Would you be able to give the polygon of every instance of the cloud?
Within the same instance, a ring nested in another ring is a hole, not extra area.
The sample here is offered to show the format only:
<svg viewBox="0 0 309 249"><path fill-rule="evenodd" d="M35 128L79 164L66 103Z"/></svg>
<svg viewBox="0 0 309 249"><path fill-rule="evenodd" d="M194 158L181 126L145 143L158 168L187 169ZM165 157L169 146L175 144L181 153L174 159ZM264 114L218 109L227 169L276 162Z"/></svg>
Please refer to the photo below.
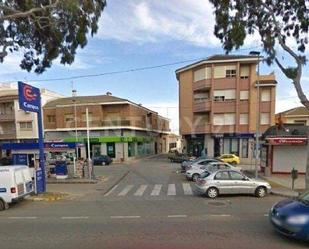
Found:
<svg viewBox="0 0 309 249"><path fill-rule="evenodd" d="M169 119L170 119L170 128L172 133L180 134L179 133L179 109L178 102L156 102L152 103L147 103L142 105L152 110L158 112L158 114Z"/></svg>
<svg viewBox="0 0 309 249"><path fill-rule="evenodd" d="M135 42L139 43L177 40L178 41L184 41L198 46L209 47L217 46L220 44L218 39L213 35L214 19L212 6L208 1L200 0L190 1L192 0L177 0L161 1L139 0L127 1L113 0L108 6L104 12L100 22L100 27L98 37L102 39L113 39L125 42Z"/></svg>

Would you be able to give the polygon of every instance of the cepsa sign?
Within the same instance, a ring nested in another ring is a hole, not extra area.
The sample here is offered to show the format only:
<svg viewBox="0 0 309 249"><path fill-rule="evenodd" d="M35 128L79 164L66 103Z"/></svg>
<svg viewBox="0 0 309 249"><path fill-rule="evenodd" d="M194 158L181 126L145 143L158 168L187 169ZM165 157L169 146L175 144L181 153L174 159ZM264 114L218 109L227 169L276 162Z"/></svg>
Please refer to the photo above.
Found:
<svg viewBox="0 0 309 249"><path fill-rule="evenodd" d="M20 109L31 112L39 112L41 107L40 98L40 89L24 83L22 82L18 82L19 101Z"/></svg>

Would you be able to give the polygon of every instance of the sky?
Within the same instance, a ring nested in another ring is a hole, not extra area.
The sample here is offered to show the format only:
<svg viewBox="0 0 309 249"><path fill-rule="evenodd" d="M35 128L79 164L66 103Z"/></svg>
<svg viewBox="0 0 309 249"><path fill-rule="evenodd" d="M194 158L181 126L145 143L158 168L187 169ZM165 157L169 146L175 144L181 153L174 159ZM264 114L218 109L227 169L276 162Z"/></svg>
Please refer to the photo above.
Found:
<svg viewBox="0 0 309 249"><path fill-rule="evenodd" d="M87 46L83 49L79 49L73 64L65 66L55 61L50 69L40 75L23 71L19 68L20 54L10 54L0 66L0 82L15 82L21 80L27 82L31 81L32 85L49 89L67 96L71 95L72 85L79 95L96 95L110 92L115 96L128 99L149 108L170 119L172 132L178 133L178 83L174 73L176 69L197 60L216 54L224 53L219 40L213 34L213 28L215 23L212 6L207 0L171 0L167 1L135 0L126 1L120 0L107 0L107 5L100 20L98 33L94 37L90 37ZM292 84L280 71L276 65L268 66L262 62L261 69L261 74L266 74L274 71L278 80L276 108L277 112L292 108L300 105L297 95ZM191 60L193 61L162 67L158 67L154 69L107 75L97 77L58 81L45 81L49 79L89 74L97 74L166 64ZM252 50L261 50L259 36L255 35L246 39L244 46L232 54L247 54ZM305 93L309 94L309 65L304 68L302 82ZM292 63L291 59L278 48L281 60L287 64ZM309 56L308 48L305 55Z"/></svg>

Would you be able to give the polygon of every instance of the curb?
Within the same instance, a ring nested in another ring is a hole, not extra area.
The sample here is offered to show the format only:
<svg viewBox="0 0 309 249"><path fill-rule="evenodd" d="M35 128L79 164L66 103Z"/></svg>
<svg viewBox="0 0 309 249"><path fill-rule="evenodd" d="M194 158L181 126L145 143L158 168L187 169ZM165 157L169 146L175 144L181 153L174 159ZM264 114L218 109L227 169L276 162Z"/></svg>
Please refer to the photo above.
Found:
<svg viewBox="0 0 309 249"><path fill-rule="evenodd" d="M46 183L49 184L95 184L99 181L95 180L79 181L61 180L47 180Z"/></svg>
<svg viewBox="0 0 309 249"><path fill-rule="evenodd" d="M278 196L287 197L291 198L298 197L299 193L298 192L292 193L292 192L290 193L278 192L271 190L271 194L274 195Z"/></svg>
<svg viewBox="0 0 309 249"><path fill-rule="evenodd" d="M125 178L130 172L130 170L128 170L125 174L124 172L124 176L123 174L117 181L116 180L114 184L113 184L109 187L108 187L106 191L104 191L103 195L104 195L109 192L112 188Z"/></svg>

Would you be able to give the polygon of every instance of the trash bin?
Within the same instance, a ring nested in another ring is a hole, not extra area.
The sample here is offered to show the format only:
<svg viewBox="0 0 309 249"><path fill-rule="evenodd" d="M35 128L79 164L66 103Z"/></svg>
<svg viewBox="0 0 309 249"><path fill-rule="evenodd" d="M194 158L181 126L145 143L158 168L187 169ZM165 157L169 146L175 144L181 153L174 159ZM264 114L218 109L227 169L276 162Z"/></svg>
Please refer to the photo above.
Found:
<svg viewBox="0 0 309 249"><path fill-rule="evenodd" d="M56 178L59 179L67 179L68 177L68 172L67 165L65 161L57 161L55 167Z"/></svg>

